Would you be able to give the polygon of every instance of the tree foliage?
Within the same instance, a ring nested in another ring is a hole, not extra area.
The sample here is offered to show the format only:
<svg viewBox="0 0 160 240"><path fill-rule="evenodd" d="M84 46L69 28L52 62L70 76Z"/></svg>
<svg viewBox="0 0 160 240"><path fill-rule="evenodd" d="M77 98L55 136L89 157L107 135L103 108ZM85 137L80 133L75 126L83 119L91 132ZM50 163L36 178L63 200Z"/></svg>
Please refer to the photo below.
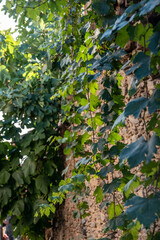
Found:
<svg viewBox="0 0 160 240"><path fill-rule="evenodd" d="M0 32L1 46L0 51L0 109L3 113L3 118L0 122L1 129L0 146L0 204L1 220L5 218L7 213L12 216L11 220L16 229L16 234L25 235L32 239L42 239L43 227L47 225L48 219L52 218L58 204L62 204L67 192L71 192L79 210L79 217L84 218L89 214L87 202L81 202L81 196L85 194L86 190L85 182L91 180L92 176L105 179L108 173L116 171L122 172L119 179L113 177L112 182L97 187L93 194L96 198L97 204L105 202L105 194L110 194L112 200L108 204L109 221L104 232L112 229L113 233L117 228L123 229L122 239L137 239L142 224L148 231L148 236L154 239L156 223L160 213L159 205L160 163L153 158L160 143L160 124L158 110L160 106L160 85L156 85L155 90L150 97L146 83L148 78L159 76L160 47L159 38L160 24L159 20L160 4L159 0L146 0L129 2L125 6L121 15L115 13L117 5L116 0L93 0L85 10L87 0L31 1L11 1L7 0L3 10L18 21L19 38L15 41L8 32ZM145 135L140 137L137 141L125 146L119 133L121 125L130 114L139 119L147 110L151 116L147 124L144 118ZM121 92L121 80L120 69L124 69L126 75L130 74L134 75L129 94L133 99L125 106ZM71 177L64 180L63 176L68 169L64 169L64 156L69 162L74 158L81 158L76 164ZM146 97L133 98L141 81L144 82ZM140 47L135 48L134 56L128 56L130 50L125 49L128 41ZM136 190L140 185L146 194L142 197L136 195ZM122 203L117 203L116 194L120 194L124 197ZM137 166L142 179L131 171ZM24 135L21 131L25 128L29 129ZM98 80L101 75L102 90ZM100 165L102 169L96 169ZM128 206L127 210L123 206Z"/></svg>

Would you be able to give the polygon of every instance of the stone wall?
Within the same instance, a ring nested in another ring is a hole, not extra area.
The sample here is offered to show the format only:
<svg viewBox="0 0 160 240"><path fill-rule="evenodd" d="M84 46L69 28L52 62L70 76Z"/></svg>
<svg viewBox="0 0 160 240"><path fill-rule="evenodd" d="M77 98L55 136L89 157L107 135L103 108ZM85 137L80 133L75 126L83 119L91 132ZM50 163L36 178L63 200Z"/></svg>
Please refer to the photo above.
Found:
<svg viewBox="0 0 160 240"><path fill-rule="evenodd" d="M107 208L100 209L99 204L97 204L93 193L97 186L102 184L102 180L93 178L90 183L86 183L89 190L89 195L86 195L82 200L88 202L90 215L84 219L74 218L73 215L73 211L76 210L76 206L74 202L71 201L71 198L67 197L64 203L59 209L56 214L56 223L53 230L52 234L53 238L48 238L47 240L51 239L58 240L75 240L82 239L80 240L91 239L97 239L107 237L116 240L120 239L120 230L116 233L109 232L105 234L103 230L105 227L108 220ZM145 125L148 122L151 117L146 110L145 114L142 110L141 119L136 119L132 116L129 116L125 122L126 126L121 128L122 141L126 144L136 141L142 135L146 138L150 137L146 135ZM154 79L150 78L146 79L146 83L141 82L136 93L133 97L136 98L143 96L148 97L152 94L155 88L155 84L160 83L160 79ZM121 71L121 75L123 76L122 85L122 92L125 97L125 104L127 104L132 98L129 97L128 92L132 79L132 75L126 77L125 72ZM75 160L72 160L70 164L68 171L65 177L71 176L72 169L74 168ZM142 230L139 236L139 240L146 240L146 232ZM106 183L110 183L112 181L112 177L109 173L105 181ZM137 191L137 195L143 196L142 186ZM119 172L113 172L114 176L118 177ZM132 170L138 172L138 168ZM144 123L144 117L145 119L145 124Z"/></svg>

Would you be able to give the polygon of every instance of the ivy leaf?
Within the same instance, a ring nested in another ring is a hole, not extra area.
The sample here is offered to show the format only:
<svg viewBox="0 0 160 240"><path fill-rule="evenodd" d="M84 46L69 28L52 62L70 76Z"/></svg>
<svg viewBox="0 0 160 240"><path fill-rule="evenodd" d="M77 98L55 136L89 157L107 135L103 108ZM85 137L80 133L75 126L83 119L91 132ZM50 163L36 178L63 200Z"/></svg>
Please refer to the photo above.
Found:
<svg viewBox="0 0 160 240"><path fill-rule="evenodd" d="M35 149L35 153L36 155L41 152L41 151L45 149L45 145L41 145L41 143L37 143L39 144L36 144Z"/></svg>
<svg viewBox="0 0 160 240"><path fill-rule="evenodd" d="M49 181L48 177L43 175L39 175L35 180L35 184L37 189L41 191L42 193L47 194L48 191Z"/></svg>
<svg viewBox="0 0 160 240"><path fill-rule="evenodd" d="M105 232L109 230L107 229L111 229L116 230L118 226L119 227L123 227L125 224L126 219L127 221L127 217L125 213L124 213L120 214L120 215L113 218L108 221L106 229L104 229Z"/></svg>
<svg viewBox="0 0 160 240"><path fill-rule="evenodd" d="M104 150L105 144L106 142L104 138L100 138L98 141L97 146L99 150L99 151L103 151Z"/></svg>
<svg viewBox="0 0 160 240"><path fill-rule="evenodd" d="M131 193L135 191L133 190L138 187L140 184L139 178L135 175L134 176L124 187L124 192L126 197L128 198Z"/></svg>
<svg viewBox="0 0 160 240"><path fill-rule="evenodd" d="M86 110L88 110L88 109L90 105L90 103L86 104L88 105L83 106L78 109L78 113L80 113Z"/></svg>
<svg viewBox="0 0 160 240"><path fill-rule="evenodd" d="M134 72L135 75L138 81L142 79L142 78L147 76L151 73L150 64L150 60L151 60L150 56L149 56L142 52L139 52L135 57L133 61L133 67L132 67L128 70L126 72L127 75L133 72Z"/></svg>
<svg viewBox="0 0 160 240"><path fill-rule="evenodd" d="M120 157L120 161L127 159L131 168L135 167L136 166L146 159L146 163L150 163L152 156L153 158L153 154L157 152L157 150L156 145L160 145L160 138L154 133L148 142L144 140L144 138L143 136L136 141L126 146L121 152Z"/></svg>
<svg viewBox="0 0 160 240"><path fill-rule="evenodd" d="M23 185L24 183L23 177L23 173L21 169L17 170L12 174L12 176L16 182L16 186L18 187Z"/></svg>
<svg viewBox="0 0 160 240"><path fill-rule="evenodd" d="M75 168L77 168L81 165L87 165L90 161L91 163L91 158L85 158L87 157L81 159L75 164Z"/></svg>
<svg viewBox="0 0 160 240"><path fill-rule="evenodd" d="M151 114L160 108L160 90L158 89L156 89L153 94L151 98L149 100L148 107L150 115Z"/></svg>
<svg viewBox="0 0 160 240"><path fill-rule="evenodd" d="M120 186L121 182L120 179L115 179L109 184L104 184L103 189L103 193L113 193L115 190L116 189Z"/></svg>
<svg viewBox="0 0 160 240"><path fill-rule="evenodd" d="M104 90L101 90L99 94L99 98L101 98L103 100L107 100L108 101L112 100L112 98L110 94L107 89L102 89Z"/></svg>
<svg viewBox="0 0 160 240"><path fill-rule="evenodd" d="M114 218L114 212L116 216L120 215L122 212L123 207L120 205L114 205L116 204L112 202L108 208L107 211L109 216L109 220L110 219Z"/></svg>
<svg viewBox="0 0 160 240"><path fill-rule="evenodd" d="M110 172L113 172L114 168L113 164L109 164L109 165L102 168L97 174L99 176L103 178L107 176L106 175Z"/></svg>
<svg viewBox="0 0 160 240"><path fill-rule="evenodd" d="M131 168L135 167L136 166L142 162L145 158L145 154L147 153L147 146L146 141L145 141L143 136L136 141L126 146L121 152L120 157L120 161L127 159L128 159L129 164Z"/></svg>
<svg viewBox="0 0 160 240"><path fill-rule="evenodd" d="M10 177L10 173L6 172L8 171L3 171L3 169L0 173L0 185L6 184L8 181Z"/></svg>
<svg viewBox="0 0 160 240"><path fill-rule="evenodd" d="M33 159L27 158L26 158L22 166L22 170L24 174L25 177L28 177L30 175L34 175L36 169L36 165L35 161L31 160Z"/></svg>
<svg viewBox="0 0 160 240"><path fill-rule="evenodd" d="M2 187L4 188L0 188L0 201L1 207L5 207L3 206L7 205L8 201L12 194L11 189L8 187Z"/></svg>
<svg viewBox="0 0 160 240"><path fill-rule="evenodd" d="M108 4L106 3L108 2L96 0L93 0L92 8L100 15L107 15L109 13L110 9L110 5Z"/></svg>
<svg viewBox="0 0 160 240"><path fill-rule="evenodd" d="M159 203L160 199L160 195L158 192L155 196L148 198L143 198L138 196L134 196L134 197L126 201L125 205L127 206L132 205L131 207L127 208L126 213L130 219L134 219L137 218L141 224L142 224L147 228L154 222L157 217L157 216L155 215L160 213L160 205Z"/></svg>
<svg viewBox="0 0 160 240"><path fill-rule="evenodd" d="M113 130L115 126L116 126L120 123L122 122L122 124L125 124L125 118L126 120L125 113L126 112L122 112L115 121L113 125L111 130Z"/></svg>
<svg viewBox="0 0 160 240"><path fill-rule="evenodd" d="M60 186L58 190L63 193L70 192L72 192L74 188L73 184L69 183L68 184Z"/></svg>
<svg viewBox="0 0 160 240"><path fill-rule="evenodd" d="M148 103L148 99L143 97L135 99L134 99L128 103L126 108L125 109L124 114L126 117L132 114L134 114L132 115L136 118L138 118L142 110L142 109L146 108Z"/></svg>
<svg viewBox="0 0 160 240"><path fill-rule="evenodd" d="M86 175L82 174L78 174L74 176L70 179L72 179L74 183L83 182L85 181L86 177Z"/></svg>
<svg viewBox="0 0 160 240"><path fill-rule="evenodd" d="M103 198L103 194L102 190L100 186L97 186L97 187L94 192L93 195L94 196L96 196L96 203L100 202L99 203L101 202Z"/></svg>
<svg viewBox="0 0 160 240"><path fill-rule="evenodd" d="M160 48L160 32L154 32L150 39L149 40L150 42L148 46L153 53L156 54L157 54Z"/></svg>
<svg viewBox="0 0 160 240"><path fill-rule="evenodd" d="M12 210L11 209L13 215L20 216L21 214L24 210L24 201L23 200L20 200L16 201L16 202L13 207Z"/></svg>
<svg viewBox="0 0 160 240"><path fill-rule="evenodd" d="M30 145L30 144L33 139L33 135L29 133L29 134L24 135L22 139L22 144L24 148L25 148Z"/></svg>
<svg viewBox="0 0 160 240"><path fill-rule="evenodd" d="M157 152L157 147L155 146L160 145L160 138L154 133L148 142L147 145L148 152L147 153L146 163L148 164L151 160L153 156L153 154Z"/></svg>
<svg viewBox="0 0 160 240"><path fill-rule="evenodd" d="M111 132L108 138L108 142L112 143L110 144L115 144L115 142L121 140L122 137L117 133L115 132Z"/></svg>

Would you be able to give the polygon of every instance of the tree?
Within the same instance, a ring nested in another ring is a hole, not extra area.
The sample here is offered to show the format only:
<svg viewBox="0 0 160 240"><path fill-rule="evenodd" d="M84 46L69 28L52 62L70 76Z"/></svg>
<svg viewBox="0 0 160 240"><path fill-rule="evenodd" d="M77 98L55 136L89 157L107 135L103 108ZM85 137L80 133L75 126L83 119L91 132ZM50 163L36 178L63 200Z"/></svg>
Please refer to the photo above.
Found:
<svg viewBox="0 0 160 240"><path fill-rule="evenodd" d="M84 203L79 204L79 196L85 187L85 180L90 181L91 176L94 175L104 179L108 173L117 170L122 172L122 179L113 179L112 184L105 184L102 189L99 185L94 193L97 203L103 202L103 196L107 193L111 194L113 198L108 209L110 220L105 230L120 228L124 231L121 239L126 239L130 236L135 239L142 223L147 229L154 223L153 231L148 233L152 240L155 236L156 221L160 213L159 204L159 162L153 159L153 154L157 152L157 147L160 143L159 124L158 114L160 93L159 84L151 97L148 93L146 83L149 75L153 78L159 74L159 1L147 0L129 2L125 5L121 16L115 14L116 4L115 0L105 1L93 0L85 16L84 11L87 1L62 0L58 1L20 1L12 2L7 0L4 10L18 20L19 38L16 42L8 33L1 33L1 79L1 90L0 94L1 102L1 110L4 118L1 122L1 143L0 153L1 157L0 186L0 192L1 220L8 214L12 215L12 226L17 226L16 234L27 235L32 239L40 239L43 228L52 217L57 205L62 203L68 191L73 193L77 203L77 207L81 209L81 217L87 216L88 206ZM126 146L122 142L119 130L121 124L130 114L139 119L141 113L148 110L151 115L150 121L146 124L146 136ZM139 83L143 80L146 88L147 97L135 98L124 107L120 84L122 76L117 72L122 68L124 69L130 61L126 75L133 73L134 77L129 94L133 97L137 90ZM64 154L67 158L80 157L82 158L77 162L71 178L63 180L64 166ZM150 195L144 197L136 196L134 189L142 185L147 194L148 187L152 185L152 191ZM127 49L126 45L129 41L134 48L136 54L126 63L124 56L130 57L126 54L133 51L131 47ZM132 169L141 164L139 172L145 176L143 181L132 173ZM116 191L121 191L123 198L122 203L115 203ZM98 93L98 77L103 74L103 89ZM31 128L25 135L19 134L24 127ZM101 164L102 168L97 171L96 164ZM92 151L86 151L86 146L90 146ZM118 155L120 162L114 164ZM154 131L150 139L148 132ZM124 210L124 205L131 207ZM138 41L139 49L135 46Z"/></svg>

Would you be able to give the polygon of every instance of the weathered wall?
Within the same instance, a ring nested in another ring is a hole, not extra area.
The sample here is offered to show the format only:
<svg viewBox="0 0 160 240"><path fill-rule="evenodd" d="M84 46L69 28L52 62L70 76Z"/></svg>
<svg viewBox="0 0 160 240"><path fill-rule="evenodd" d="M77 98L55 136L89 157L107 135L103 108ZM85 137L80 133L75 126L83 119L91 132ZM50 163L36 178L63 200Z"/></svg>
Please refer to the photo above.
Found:
<svg viewBox="0 0 160 240"><path fill-rule="evenodd" d="M75 204L71 200L71 198L67 198L64 203L57 212L56 217L56 224L53 230L53 240L62 240L95 239L107 237L116 240L120 239L120 231L119 231L113 235L111 232L105 234L102 232L108 220L107 208L105 207L101 210L96 202L95 197L92 195L97 186L102 183L102 180L92 178L88 186L90 190L89 195L82 200L88 202L90 215L84 219L74 219L73 212L76 208ZM151 117L148 113L142 111L141 115L141 119L136 119L132 116L129 116L125 123L126 123L126 126L121 128L122 141L126 144L136 141L142 135L147 138L145 126L144 121L144 117L146 124ZM155 84L160 83L160 79L152 79L151 77L146 80L146 85L143 80L140 84L137 91L133 98L137 98L141 96L148 97L152 94L155 88ZM122 85L122 92L125 97L125 104L127 104L132 98L129 97L128 92L131 83L132 75L126 76L122 70L121 75L123 76ZM74 167L74 161L71 161L66 177L71 176L71 172ZM146 232L142 230L138 240L146 240ZM112 179L111 173L107 177L105 180L106 183L110 183ZM137 195L143 196L142 186L137 191ZM118 177L119 172L114 172L114 176ZM138 173L138 168L132 170Z"/></svg>

